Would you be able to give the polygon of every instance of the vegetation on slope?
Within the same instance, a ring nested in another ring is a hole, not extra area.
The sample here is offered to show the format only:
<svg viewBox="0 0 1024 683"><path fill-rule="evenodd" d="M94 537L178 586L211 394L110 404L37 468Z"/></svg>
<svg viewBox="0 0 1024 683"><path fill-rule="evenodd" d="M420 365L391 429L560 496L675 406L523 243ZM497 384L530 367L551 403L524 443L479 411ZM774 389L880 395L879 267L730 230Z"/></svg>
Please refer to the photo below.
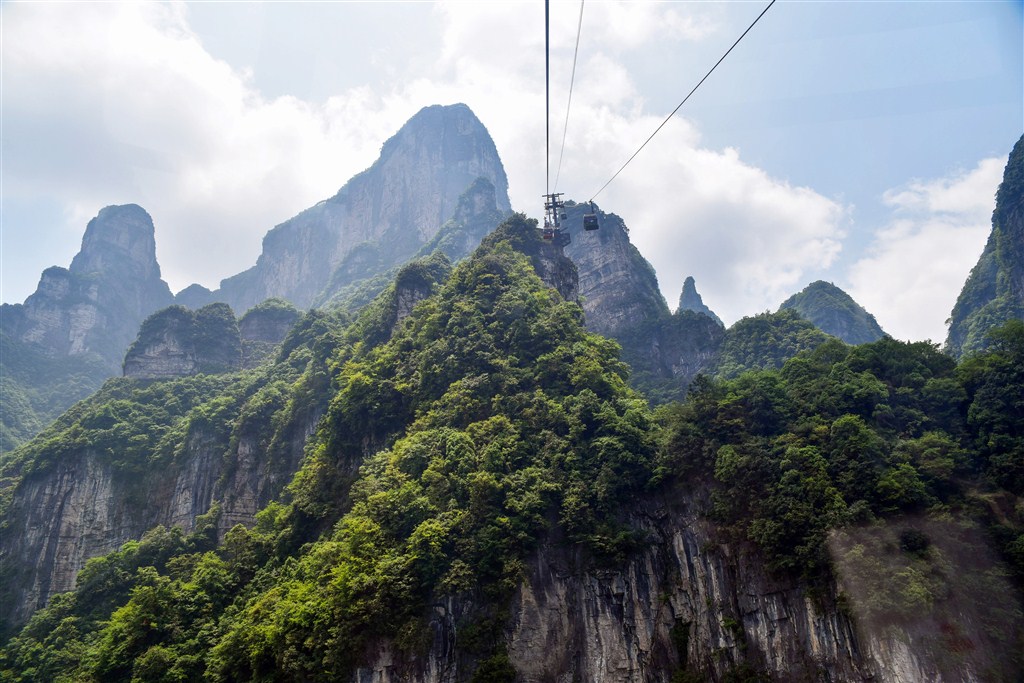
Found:
<svg viewBox="0 0 1024 683"><path fill-rule="evenodd" d="M816 281L781 304L780 310L793 309L823 331L854 345L875 341L886 335L875 318L841 289L831 283Z"/></svg>

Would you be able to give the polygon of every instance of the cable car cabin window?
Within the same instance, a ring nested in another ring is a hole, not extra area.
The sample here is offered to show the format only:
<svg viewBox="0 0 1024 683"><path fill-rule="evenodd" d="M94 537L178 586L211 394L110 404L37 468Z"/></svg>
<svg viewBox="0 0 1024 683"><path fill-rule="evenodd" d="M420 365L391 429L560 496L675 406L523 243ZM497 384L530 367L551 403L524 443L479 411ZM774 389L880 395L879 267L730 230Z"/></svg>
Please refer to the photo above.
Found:
<svg viewBox="0 0 1024 683"><path fill-rule="evenodd" d="M585 230L590 231L599 229L599 224L597 215L592 213L586 213L583 218L583 226Z"/></svg>

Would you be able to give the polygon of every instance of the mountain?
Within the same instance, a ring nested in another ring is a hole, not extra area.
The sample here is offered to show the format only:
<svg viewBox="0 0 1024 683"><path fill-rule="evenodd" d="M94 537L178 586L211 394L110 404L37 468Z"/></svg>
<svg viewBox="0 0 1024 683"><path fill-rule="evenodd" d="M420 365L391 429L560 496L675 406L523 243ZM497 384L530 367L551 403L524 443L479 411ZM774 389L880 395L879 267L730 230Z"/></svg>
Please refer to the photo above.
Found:
<svg viewBox="0 0 1024 683"><path fill-rule="evenodd" d="M632 367L632 384L656 403L682 398L690 382L710 365L722 342L724 330L717 318L682 310L672 315L660 291L655 271L630 241L628 228L618 215L603 212L594 204L600 227L595 232L582 229L583 216L590 211L591 204L579 204L569 201L566 205L566 216L562 228L571 238L565 252L577 266L580 291L587 329L613 338L623 346L623 359Z"/></svg>
<svg viewBox="0 0 1024 683"><path fill-rule="evenodd" d="M992 218L992 230L977 264L973 268L951 312L945 348L954 358L969 355L984 349L988 343L987 336L990 330L1010 320L1024 318L1024 135L1012 148L996 198L996 205Z"/></svg>
<svg viewBox="0 0 1024 683"><path fill-rule="evenodd" d="M4 452L35 433L78 400L95 391L105 378L119 373L124 351L134 338L140 323L148 314L171 303L172 297L167 284L162 280L155 252L155 230L151 217L141 207L132 204L106 207L88 223L80 250L68 268L54 266L44 271L37 289L23 304L5 304L1 307L4 382L2 391L3 437L0 447Z"/></svg>
<svg viewBox="0 0 1024 683"><path fill-rule="evenodd" d="M699 293L697 292L694 278L688 275L684 282L683 288L680 295L677 311L690 311L703 314L711 318L721 326L725 327L720 318L709 308L704 303Z"/></svg>
<svg viewBox="0 0 1024 683"><path fill-rule="evenodd" d="M193 307L215 301L227 302L236 311L246 310L268 298L280 297L303 309L330 300L346 287L398 266L413 258L458 211L460 198L481 177L492 187L494 207L470 205L471 209L509 214L508 181L494 144L484 126L465 104L423 108L383 145L380 156L371 167L351 179L336 194L270 230L264 238L262 252L254 267L222 281L219 291L207 292L195 286L185 289L179 302Z"/></svg>
<svg viewBox="0 0 1024 683"><path fill-rule="evenodd" d="M411 265L357 318L313 310L291 331L273 362L250 371L154 380L115 379L4 463L0 478L0 574L5 592L0 606L40 604L57 586L75 589L51 600L0 648L0 677L9 681L72 680L516 681L1015 680L1021 671L1022 616L1008 572L1023 576L1024 515L1014 501L1024 488L1002 446L1020 441L1011 417L1024 377L1006 370L1024 367L1024 325L1004 329L998 349L975 359L966 373L929 343L905 344L888 338L854 347L833 339L775 369L747 372L732 380L700 380L687 401L655 412L628 385L616 344L585 329L572 264L521 215L512 215L470 257L451 267L443 253ZM825 335L792 311L780 311L763 336L788 325ZM109 552L86 563L82 547L103 551Z"/></svg>
<svg viewBox="0 0 1024 683"><path fill-rule="evenodd" d="M800 292L792 296L780 305L779 311L790 309L795 310L821 330L844 341L849 344L854 345L876 341L886 335L873 316L857 303L845 292L834 284L822 281L817 281L810 284Z"/></svg>

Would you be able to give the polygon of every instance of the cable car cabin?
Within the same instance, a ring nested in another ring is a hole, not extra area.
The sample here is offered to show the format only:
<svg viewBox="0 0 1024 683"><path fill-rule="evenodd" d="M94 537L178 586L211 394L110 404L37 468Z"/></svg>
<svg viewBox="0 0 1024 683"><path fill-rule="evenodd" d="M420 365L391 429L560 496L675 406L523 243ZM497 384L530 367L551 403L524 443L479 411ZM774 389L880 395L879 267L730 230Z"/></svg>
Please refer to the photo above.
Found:
<svg viewBox="0 0 1024 683"><path fill-rule="evenodd" d="M557 230L553 227L546 224L542 230L542 238L547 241L553 240Z"/></svg>
<svg viewBox="0 0 1024 683"><path fill-rule="evenodd" d="M583 219L583 226L585 231L593 231L599 229L599 222L596 213L585 213Z"/></svg>

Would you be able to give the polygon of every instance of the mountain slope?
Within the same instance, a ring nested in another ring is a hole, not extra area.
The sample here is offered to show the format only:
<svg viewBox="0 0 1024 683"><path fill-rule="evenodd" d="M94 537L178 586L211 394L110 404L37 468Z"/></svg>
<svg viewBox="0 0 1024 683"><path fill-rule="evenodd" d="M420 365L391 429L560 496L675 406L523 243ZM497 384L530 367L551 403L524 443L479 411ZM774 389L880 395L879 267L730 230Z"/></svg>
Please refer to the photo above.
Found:
<svg viewBox="0 0 1024 683"><path fill-rule="evenodd" d="M1024 318L1024 136L1012 148L996 198L996 205L992 219L992 230L979 260L969 275L951 313L945 349L955 357L969 355L985 348L988 342L986 338L989 330L1010 320Z"/></svg>
<svg viewBox="0 0 1024 683"><path fill-rule="evenodd" d="M576 265L579 273L580 292L588 329L615 339L622 345L622 356L632 369L632 385L657 403L683 398L690 382L710 365L722 342L724 330L715 318L683 310L671 315L660 290L654 269L630 242L628 228L619 216L596 209L600 227L597 231L583 231L583 214L590 211L590 204L567 203L563 231L569 234L571 241L565 251Z"/></svg>
<svg viewBox="0 0 1024 683"><path fill-rule="evenodd" d="M858 304L845 292L831 283L817 280L782 303L779 310L793 309L821 330L844 341L849 344L854 345L876 341L886 335L871 314Z"/></svg>
<svg viewBox="0 0 1024 683"><path fill-rule="evenodd" d="M1023 632L1012 590L985 547L986 531L969 515L988 510L1008 549L1024 538L1024 522L1009 490L990 489L976 502L977 474L1007 476L1006 463L977 449L1008 433L1006 397L1019 395L1024 328L1005 330L999 353L978 358L965 376L929 344L905 344L889 339L852 348L834 339L774 370L750 372L723 383L702 380L690 400L654 414L628 387L615 343L585 332L580 308L549 286L570 279L575 268L521 216L511 217L439 285L426 287L406 318L391 323L396 307L385 296L346 329L315 324L324 314L313 312L284 345L280 361L300 367L328 402L299 470L280 498L258 513L253 527L226 529L216 510L196 521L191 534L159 529L86 567L74 592L51 601L0 653L4 679L195 680L417 680L429 682L547 680L625 681L770 680L1012 680L1022 669L1013 647ZM305 400L310 388L286 379L273 401L246 401L240 420L270 433L292 420L276 412ZM115 419L116 404L80 425L79 439L113 438L139 421ZM218 420L233 402L212 396L191 419ZM163 451L139 443L123 464L143 468ZM438 261L406 276L407 283L446 268ZM873 590L840 597L838 581ZM820 333L792 311L775 315ZM158 381L149 390L176 394ZM179 429L165 443L183 443ZM138 405L163 406L163 396Z"/></svg>

